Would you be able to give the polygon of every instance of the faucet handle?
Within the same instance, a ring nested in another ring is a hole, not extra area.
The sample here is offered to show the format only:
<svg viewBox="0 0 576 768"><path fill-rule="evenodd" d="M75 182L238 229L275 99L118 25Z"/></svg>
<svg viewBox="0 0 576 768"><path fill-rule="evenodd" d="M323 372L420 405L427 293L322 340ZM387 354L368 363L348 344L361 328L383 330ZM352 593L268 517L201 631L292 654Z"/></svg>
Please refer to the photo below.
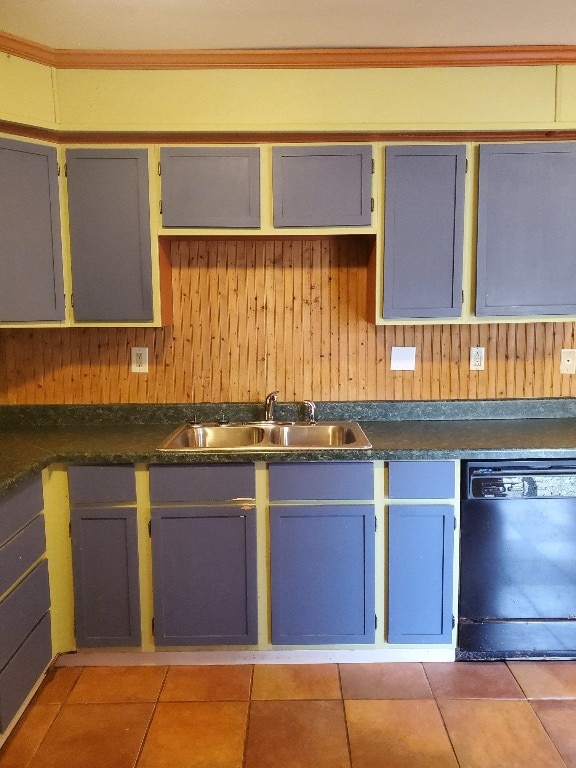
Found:
<svg viewBox="0 0 576 768"><path fill-rule="evenodd" d="M316 411L316 406L314 402L310 400L305 400L303 401L305 408L306 406L308 420L310 424L316 424L316 419L315 415Z"/></svg>

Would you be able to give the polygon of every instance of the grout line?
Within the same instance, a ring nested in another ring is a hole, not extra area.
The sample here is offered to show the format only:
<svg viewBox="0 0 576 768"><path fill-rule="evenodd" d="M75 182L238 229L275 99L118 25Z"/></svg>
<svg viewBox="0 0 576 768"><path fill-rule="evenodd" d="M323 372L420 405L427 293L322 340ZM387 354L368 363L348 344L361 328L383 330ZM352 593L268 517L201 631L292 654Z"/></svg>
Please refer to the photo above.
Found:
<svg viewBox="0 0 576 768"><path fill-rule="evenodd" d="M454 744L452 740L450 732L448 728L441 709L438 703L438 701L427 672L425 664L421 663L422 669L424 673L432 694L433 700L435 704L440 717L448 739L453 752L454 758L457 765L461 768L461 764L458 757Z"/></svg>
<svg viewBox="0 0 576 768"><path fill-rule="evenodd" d="M133 768L137 768L139 762L145 746L146 741L152 725L160 699L161 694L165 685L170 666L167 666L164 675L162 682L155 700L153 703L153 708L146 728L137 754L135 759Z"/></svg>
<svg viewBox="0 0 576 768"><path fill-rule="evenodd" d="M341 665L337 664L338 677L339 681L341 700L343 712L347 746L348 752L349 764L352 768L352 753L349 729L348 724L346 708L346 704L344 698L342 686Z"/></svg>

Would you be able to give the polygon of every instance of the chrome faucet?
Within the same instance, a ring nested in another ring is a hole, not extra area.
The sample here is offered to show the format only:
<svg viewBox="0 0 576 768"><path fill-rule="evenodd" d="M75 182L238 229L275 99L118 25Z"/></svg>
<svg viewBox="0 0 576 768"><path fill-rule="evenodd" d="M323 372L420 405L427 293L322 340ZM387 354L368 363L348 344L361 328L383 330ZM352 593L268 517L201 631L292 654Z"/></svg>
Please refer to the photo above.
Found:
<svg viewBox="0 0 576 768"><path fill-rule="evenodd" d="M316 406L314 402L309 400L304 400L303 403L306 409L307 413L308 420L310 424L316 424L316 420L315 416L316 410Z"/></svg>
<svg viewBox="0 0 576 768"><path fill-rule="evenodd" d="M274 415L273 417L274 404L277 402L278 398L279 391L277 390L266 395L265 402L265 421L273 421Z"/></svg>

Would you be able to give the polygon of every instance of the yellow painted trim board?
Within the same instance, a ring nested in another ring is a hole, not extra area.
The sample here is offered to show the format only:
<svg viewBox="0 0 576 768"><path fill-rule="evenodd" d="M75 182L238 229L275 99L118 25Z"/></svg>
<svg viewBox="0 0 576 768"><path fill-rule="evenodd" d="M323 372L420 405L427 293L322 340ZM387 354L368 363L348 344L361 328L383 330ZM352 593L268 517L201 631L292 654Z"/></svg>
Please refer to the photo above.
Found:
<svg viewBox="0 0 576 768"><path fill-rule="evenodd" d="M48 562L51 602L51 615L52 647L53 655L73 651L76 647L74 629L74 602L71 542L69 533L70 515L67 474L66 467L62 465L52 465L42 471L46 536L46 550Z"/></svg>
<svg viewBox="0 0 576 768"><path fill-rule="evenodd" d="M152 621L154 613L151 540L149 532L150 515L150 506L149 476L147 466L143 464L135 464L135 471L137 510L138 545L139 559L139 579L141 622L141 648L142 652L153 651L155 647L152 629Z"/></svg>

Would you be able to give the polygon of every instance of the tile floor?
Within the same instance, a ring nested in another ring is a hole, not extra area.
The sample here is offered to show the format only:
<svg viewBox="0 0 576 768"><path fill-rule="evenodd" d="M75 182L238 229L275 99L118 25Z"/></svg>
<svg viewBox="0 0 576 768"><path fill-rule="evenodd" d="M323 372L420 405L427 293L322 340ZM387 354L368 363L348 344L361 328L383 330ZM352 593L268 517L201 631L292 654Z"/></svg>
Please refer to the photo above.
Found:
<svg viewBox="0 0 576 768"><path fill-rule="evenodd" d="M112 667L60 668L50 672L25 715L0 752L0 768L494 768L576 768L576 662L544 662L349 664L304 665Z"/></svg>

